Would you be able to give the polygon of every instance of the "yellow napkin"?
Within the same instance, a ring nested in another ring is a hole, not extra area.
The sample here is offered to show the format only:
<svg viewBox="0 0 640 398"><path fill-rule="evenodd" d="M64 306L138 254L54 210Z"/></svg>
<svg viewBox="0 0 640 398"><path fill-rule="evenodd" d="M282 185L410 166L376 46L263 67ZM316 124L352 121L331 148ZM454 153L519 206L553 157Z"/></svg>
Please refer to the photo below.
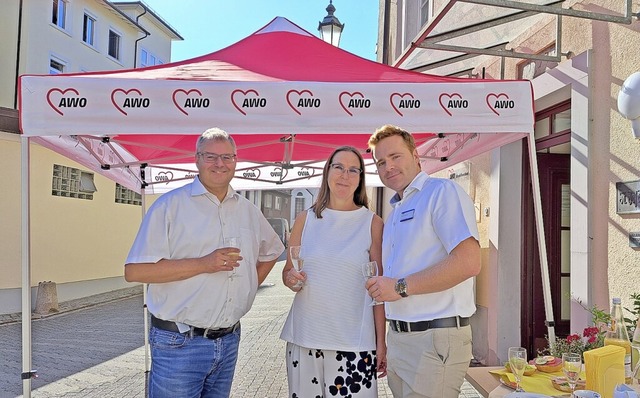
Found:
<svg viewBox="0 0 640 398"><path fill-rule="evenodd" d="M587 389L593 390L599 392L604 398L611 398L616 384L625 384L625 372L624 365L625 349L621 347L613 345L609 345L584 352L585 367L587 375Z"/></svg>
<svg viewBox="0 0 640 398"><path fill-rule="evenodd" d="M563 372L548 373L537 371L530 376L523 376L520 386L525 392L537 393L551 396L566 395L567 393L557 389L553 385L551 380L556 377L564 377ZM515 383L515 378L513 374L505 370L507 369L496 370L490 371L490 373L497 375L505 382ZM584 373L581 373L581 379L585 379Z"/></svg>

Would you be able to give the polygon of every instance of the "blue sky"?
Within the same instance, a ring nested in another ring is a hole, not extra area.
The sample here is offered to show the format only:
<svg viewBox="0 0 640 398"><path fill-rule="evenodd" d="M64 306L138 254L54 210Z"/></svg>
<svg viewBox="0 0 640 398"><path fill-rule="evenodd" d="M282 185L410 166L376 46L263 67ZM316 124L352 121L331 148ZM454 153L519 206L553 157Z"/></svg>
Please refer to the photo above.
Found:
<svg viewBox="0 0 640 398"><path fill-rule="evenodd" d="M152 0L143 0L149 6L182 35L184 41L173 42L171 61L178 61L195 57L218 50L236 42L261 28L277 16L285 17L311 33L317 34L318 23L324 18L329 0ZM346 26L339 47L360 56L372 60L376 59L376 50L378 19L378 0L333 0L336 9L335 16Z"/></svg>

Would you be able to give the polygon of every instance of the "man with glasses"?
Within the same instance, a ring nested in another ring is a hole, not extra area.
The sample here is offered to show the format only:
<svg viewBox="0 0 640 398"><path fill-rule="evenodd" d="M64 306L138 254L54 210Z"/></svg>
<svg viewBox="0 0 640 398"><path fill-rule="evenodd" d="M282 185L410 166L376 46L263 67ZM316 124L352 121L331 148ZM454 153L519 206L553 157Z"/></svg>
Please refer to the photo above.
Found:
<svg viewBox="0 0 640 398"><path fill-rule="evenodd" d="M148 283L147 306L152 315L149 339L151 347L152 363L149 385L149 397L229 397L237 357L240 334L240 318L250 309L259 286L271 270L284 248L278 236L257 207L233 190L230 185L236 166L236 148L234 140L223 130L213 128L204 132L197 141L195 160L199 173L193 182L163 195L155 201L145 216L127 259L125 267L125 279L130 282ZM239 241L234 247L223 242L232 237Z"/></svg>
<svg viewBox="0 0 640 398"><path fill-rule="evenodd" d="M385 222L382 248L383 276L371 278L366 285L375 301L385 301L385 312L390 324L387 339L387 361L388 383L395 398L438 397L458 397L471 358L472 348L469 318L475 311L473 279L481 269L479 239L473 202L459 185L450 180L432 177L421 171L420 162L414 139L408 132L395 126L387 125L378 129L369 140L380 178L385 186L394 190L396 194L391 200L392 210Z"/></svg>

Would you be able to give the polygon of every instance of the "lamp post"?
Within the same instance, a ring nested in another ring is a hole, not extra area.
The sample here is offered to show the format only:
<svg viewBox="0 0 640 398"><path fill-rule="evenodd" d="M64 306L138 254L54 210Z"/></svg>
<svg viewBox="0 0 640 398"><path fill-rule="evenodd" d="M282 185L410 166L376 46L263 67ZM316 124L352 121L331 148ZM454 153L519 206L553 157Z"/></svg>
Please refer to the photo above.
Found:
<svg viewBox="0 0 640 398"><path fill-rule="evenodd" d="M321 22L319 22L318 30L319 30L321 38L326 42L339 48L339 43L342 32L344 28L344 24L341 24L337 17L333 15L336 9L333 5L331 0L326 9L327 14Z"/></svg>

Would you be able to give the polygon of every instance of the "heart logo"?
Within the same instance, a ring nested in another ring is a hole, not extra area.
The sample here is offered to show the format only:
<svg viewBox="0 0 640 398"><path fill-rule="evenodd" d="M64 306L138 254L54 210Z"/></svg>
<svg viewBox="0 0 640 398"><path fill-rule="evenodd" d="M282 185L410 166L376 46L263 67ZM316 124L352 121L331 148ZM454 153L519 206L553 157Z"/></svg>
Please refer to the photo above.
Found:
<svg viewBox="0 0 640 398"><path fill-rule="evenodd" d="M156 177L155 178L157 182L159 182L166 181L166 185L167 184L172 181L174 177L172 172L170 171L161 171L163 172L158 172Z"/></svg>
<svg viewBox="0 0 640 398"><path fill-rule="evenodd" d="M509 96L505 93L497 93L499 94L493 93L491 93L486 96L486 103L488 107L492 110L492 112L499 116L500 116L500 113L496 110L494 105L490 105L492 101L495 104L499 98L504 97L509 100ZM494 100L490 101L491 98L494 98Z"/></svg>
<svg viewBox="0 0 640 398"><path fill-rule="evenodd" d="M452 116L452 114L449 110L445 104L443 104L443 98L446 97L450 100L454 98L462 99L461 95L457 93L450 94L446 93L442 93L439 97L439 103L440 105L446 113L450 116Z"/></svg>
<svg viewBox="0 0 640 398"><path fill-rule="evenodd" d="M255 168L250 168L252 169L247 169L242 172L242 177L245 178L257 180L259 178L261 173L259 169Z"/></svg>
<svg viewBox="0 0 640 398"><path fill-rule="evenodd" d="M186 97L190 95L191 93L195 93L199 95L198 96L202 97L202 94L200 90L196 89L185 90L183 89L178 89L173 91L172 97L174 105L184 114L188 116L189 115L183 107L178 103L176 99L176 95L179 93L183 93Z"/></svg>
<svg viewBox="0 0 640 398"><path fill-rule="evenodd" d="M244 115L246 115L246 111L245 113L237 104L235 100L235 95L239 93L240 93L244 96L246 96L249 94L254 94L258 98L259 94L256 90L252 89L245 91L239 89L235 89L231 94L231 99L232 103L237 110Z"/></svg>
<svg viewBox="0 0 640 398"><path fill-rule="evenodd" d="M53 88L48 91L46 95L47 101L50 107L56 112L62 116L64 116L64 114L51 100L51 94L55 92L59 92L62 97L66 92L71 92L79 96L79 92L75 89L73 88L69 88L64 90L57 88Z"/></svg>
<svg viewBox="0 0 640 398"><path fill-rule="evenodd" d="M392 93L390 96L390 101L391 105L396 112L397 113L401 116L403 117L404 116L402 112L397 108L394 102L394 97L399 97L400 100L406 96L411 97L409 98L414 99L414 96L410 93L401 93L403 94L397 93Z"/></svg>
<svg viewBox="0 0 640 398"><path fill-rule="evenodd" d="M289 90L286 95L286 100L289 106L299 115L301 115L301 112L291 103L290 99L290 95L293 93L297 94L300 98L305 93L312 97L313 97L313 93L309 90L306 89L301 91L295 90Z"/></svg>
<svg viewBox="0 0 640 398"><path fill-rule="evenodd" d="M316 171L314 168L302 167L298 172L298 176L303 177L307 177L307 179L311 179L315 174L315 170Z"/></svg>
<svg viewBox="0 0 640 398"><path fill-rule="evenodd" d="M281 181L285 179L287 177L288 173L288 169L284 169L280 167L277 167L270 173L271 177L279 177L279 178Z"/></svg>
<svg viewBox="0 0 640 398"><path fill-rule="evenodd" d="M111 95L111 99L112 103L118 111L125 115L126 116L128 115L126 111L125 111L120 107L116 101L115 96L118 93L122 92L125 96L132 92L138 94L139 96L143 96L140 90L134 88L129 90L120 89L116 89L112 91Z"/></svg>
<svg viewBox="0 0 640 398"><path fill-rule="evenodd" d="M339 94L339 100L340 104L345 111L345 112L351 116L353 116L353 115L345 106L343 102L343 96L346 95L353 99L354 96L358 96L364 99L364 95L360 92L356 92L350 93L345 91Z"/></svg>

